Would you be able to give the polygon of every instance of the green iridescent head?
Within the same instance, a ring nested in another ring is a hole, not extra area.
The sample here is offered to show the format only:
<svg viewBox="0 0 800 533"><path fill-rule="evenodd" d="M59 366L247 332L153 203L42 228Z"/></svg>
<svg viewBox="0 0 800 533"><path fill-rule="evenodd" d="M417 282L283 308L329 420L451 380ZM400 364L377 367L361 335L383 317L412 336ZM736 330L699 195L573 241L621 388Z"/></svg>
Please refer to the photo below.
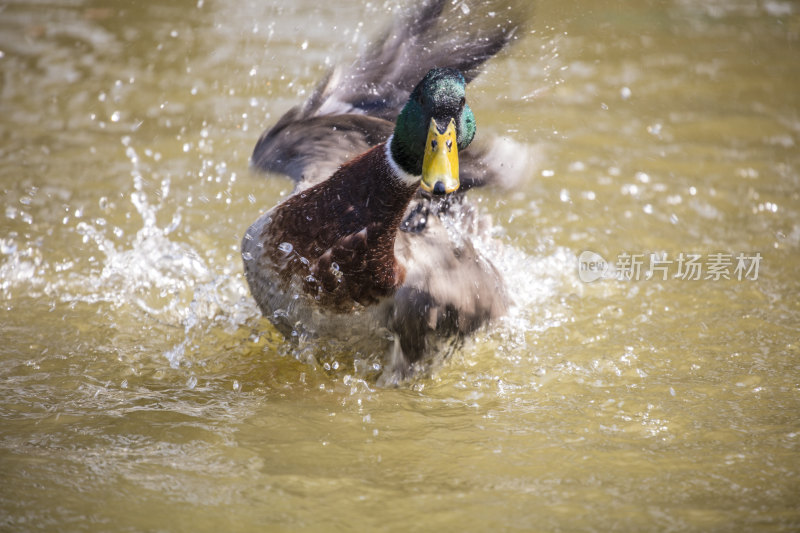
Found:
<svg viewBox="0 0 800 533"><path fill-rule="evenodd" d="M415 176L422 176L421 184L424 189L437 194L450 193L458 188L458 151L466 148L474 138L476 127L474 115L465 100L466 81L458 70L449 68L437 68L429 71L412 92L406 104L398 117L391 144L392 158L406 172Z"/></svg>

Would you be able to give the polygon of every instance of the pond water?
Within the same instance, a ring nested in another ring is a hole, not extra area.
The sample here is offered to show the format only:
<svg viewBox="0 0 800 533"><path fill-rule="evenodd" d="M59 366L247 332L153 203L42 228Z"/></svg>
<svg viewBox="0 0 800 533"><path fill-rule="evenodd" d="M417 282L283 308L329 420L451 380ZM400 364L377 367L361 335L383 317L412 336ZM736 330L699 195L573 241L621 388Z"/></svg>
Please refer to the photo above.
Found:
<svg viewBox="0 0 800 533"><path fill-rule="evenodd" d="M293 189L288 179L253 174L247 158L261 132L310 92L330 65L352 59L401 8L392 2L137 1L114 5L88 0L0 2L0 449L0 530L210 531L358 529L397 530L705 531L800 530L800 4L778 0L537 2L531 24L468 90L481 135L501 135L526 144L537 161L514 191L474 190L469 193L498 225L499 265L514 288L515 306L508 318L480 333L435 372L398 388L382 389L343 362L330 369L302 358L260 316L244 282L238 248L246 226ZM453 8L476 17L480 11L459 0ZM605 264L618 267L590 284Z"/></svg>

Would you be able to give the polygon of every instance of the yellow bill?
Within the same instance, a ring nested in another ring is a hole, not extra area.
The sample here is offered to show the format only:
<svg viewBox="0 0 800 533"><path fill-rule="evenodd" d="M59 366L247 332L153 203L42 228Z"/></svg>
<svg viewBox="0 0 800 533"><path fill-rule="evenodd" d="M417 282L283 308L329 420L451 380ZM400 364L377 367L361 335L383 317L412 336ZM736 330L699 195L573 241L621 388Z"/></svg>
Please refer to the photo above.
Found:
<svg viewBox="0 0 800 533"><path fill-rule="evenodd" d="M452 118L444 132L440 133L436 121L431 118L423 160L422 169L421 187L426 191L435 194L442 194L451 193L460 187L457 139L455 123Z"/></svg>

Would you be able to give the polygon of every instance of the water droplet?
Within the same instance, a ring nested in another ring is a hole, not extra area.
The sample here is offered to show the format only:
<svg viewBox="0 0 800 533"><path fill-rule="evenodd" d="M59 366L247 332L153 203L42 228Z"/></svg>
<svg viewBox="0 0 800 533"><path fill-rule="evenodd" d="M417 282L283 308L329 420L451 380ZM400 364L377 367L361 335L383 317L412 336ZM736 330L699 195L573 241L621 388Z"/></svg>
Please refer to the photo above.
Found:
<svg viewBox="0 0 800 533"><path fill-rule="evenodd" d="M301 43L301 48L302 50L306 50L308 47L308 41L306 40L307 41L303 41L302 45Z"/></svg>
<svg viewBox="0 0 800 533"><path fill-rule="evenodd" d="M7 255L11 254L16 253L17 249L17 245L12 241L6 241L0 238L0 253Z"/></svg>
<svg viewBox="0 0 800 533"><path fill-rule="evenodd" d="M293 246L291 243L287 242L283 242L278 245L278 249L283 253L286 255L290 254L293 250Z"/></svg>
<svg viewBox="0 0 800 533"><path fill-rule="evenodd" d="M648 133L649 133L656 136L660 135L660 134L662 130L662 124L658 123L654 123L656 124L649 125L647 128Z"/></svg>
<svg viewBox="0 0 800 533"><path fill-rule="evenodd" d="M111 116L110 119L111 121L116 123L117 122L119 121L121 116L119 111L114 111Z"/></svg>

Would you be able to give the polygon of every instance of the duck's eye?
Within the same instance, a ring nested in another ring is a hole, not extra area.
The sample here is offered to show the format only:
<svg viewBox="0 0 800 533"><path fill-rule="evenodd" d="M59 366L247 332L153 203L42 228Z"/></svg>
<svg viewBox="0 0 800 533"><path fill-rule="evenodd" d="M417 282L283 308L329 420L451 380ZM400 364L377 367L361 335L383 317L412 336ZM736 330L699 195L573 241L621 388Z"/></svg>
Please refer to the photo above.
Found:
<svg viewBox="0 0 800 533"><path fill-rule="evenodd" d="M465 97L461 97L459 104L459 109L462 111L465 105Z"/></svg>
<svg viewBox="0 0 800 533"><path fill-rule="evenodd" d="M432 150L436 150L438 146L438 141L434 139L434 140L431 141L431 146ZM449 139L448 142L450 142Z"/></svg>
<svg viewBox="0 0 800 533"><path fill-rule="evenodd" d="M448 152L452 150L452 141L451 139L447 139L446 141L446 145Z"/></svg>

